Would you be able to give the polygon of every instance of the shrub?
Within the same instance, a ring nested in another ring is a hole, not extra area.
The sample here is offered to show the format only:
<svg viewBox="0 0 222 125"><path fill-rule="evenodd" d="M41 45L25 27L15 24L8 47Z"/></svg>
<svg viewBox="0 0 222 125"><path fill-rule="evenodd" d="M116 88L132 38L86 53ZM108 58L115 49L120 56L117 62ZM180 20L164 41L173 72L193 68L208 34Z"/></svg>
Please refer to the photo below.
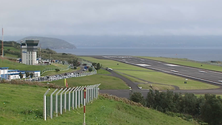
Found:
<svg viewBox="0 0 222 125"><path fill-rule="evenodd" d="M143 95L139 92L133 92L132 94L131 92L130 99L130 100L135 102L140 103L143 105L145 105L145 101Z"/></svg>
<svg viewBox="0 0 222 125"><path fill-rule="evenodd" d="M61 70L59 69L55 69L56 72L59 72Z"/></svg>
<svg viewBox="0 0 222 125"><path fill-rule="evenodd" d="M92 67L91 67L88 69L90 73L92 71Z"/></svg>

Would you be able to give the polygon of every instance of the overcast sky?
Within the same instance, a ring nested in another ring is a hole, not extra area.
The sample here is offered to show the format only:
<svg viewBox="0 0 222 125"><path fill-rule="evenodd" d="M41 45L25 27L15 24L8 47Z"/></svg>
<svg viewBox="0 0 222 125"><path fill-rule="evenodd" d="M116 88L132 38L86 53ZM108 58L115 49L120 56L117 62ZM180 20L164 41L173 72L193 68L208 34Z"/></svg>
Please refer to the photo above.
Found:
<svg viewBox="0 0 222 125"><path fill-rule="evenodd" d="M0 0L0 26L4 28L4 36L28 36L32 35L36 36L65 35L148 35L146 36L155 35L222 35L222 0Z"/></svg>

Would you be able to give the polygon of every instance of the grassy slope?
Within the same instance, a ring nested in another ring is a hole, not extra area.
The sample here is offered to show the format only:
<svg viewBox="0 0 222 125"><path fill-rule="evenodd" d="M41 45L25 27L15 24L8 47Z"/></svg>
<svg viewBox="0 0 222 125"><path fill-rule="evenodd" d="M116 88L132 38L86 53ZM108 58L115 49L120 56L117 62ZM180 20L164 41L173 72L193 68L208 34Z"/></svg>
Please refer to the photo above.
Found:
<svg viewBox="0 0 222 125"><path fill-rule="evenodd" d="M120 72L142 79L155 83L161 83L171 85L175 85L179 87L181 89L203 89L218 88L218 86L216 86L193 80L188 80L188 84L184 84L185 79L181 77L171 75L146 69L134 66L128 65L129 64L120 63L115 61L109 60L96 59L91 57L80 57L82 58L93 62L97 62L101 63L104 67L110 67L119 72ZM119 63L119 65L116 64Z"/></svg>
<svg viewBox="0 0 222 125"><path fill-rule="evenodd" d="M7 125L11 124L34 125L47 125L51 124L55 125L59 125L63 124L68 125L70 124L81 125L83 120L83 108L73 110L69 112L64 113L63 115L58 117L54 117L54 119L48 119L47 121L43 121L43 118L37 117L42 115L43 107L43 95L46 90L46 88L26 86L13 85L7 84L0 84L0 124ZM181 125L189 125L193 123L182 120L177 117L171 117L164 114L160 112L154 110L141 107L133 106L124 103L111 100L100 97L99 99L94 101L93 103L86 106L86 121L87 125L111 125L109 124L121 125L125 124L132 125L139 125L137 124L144 125L150 124L161 125L177 125L178 123Z"/></svg>
<svg viewBox="0 0 222 125"><path fill-rule="evenodd" d="M69 87L77 86L92 85L97 84L101 84L100 87L100 89L129 89L127 85L120 79L116 77L110 76L107 75L110 73L104 70L100 69L98 72L98 74L89 76L81 77L76 77L67 79L67 80ZM57 85L64 86L64 80L62 79L63 80L59 80L51 82L52 83L53 83Z"/></svg>
<svg viewBox="0 0 222 125"><path fill-rule="evenodd" d="M27 65L15 62L10 61L8 60L4 60L0 59L0 66L7 67L9 67L9 69L13 69L25 71L42 71L46 69L53 69L53 70L57 68L66 69L67 69L68 65L58 64L55 63L51 65ZM43 74L44 76L48 75L61 74L67 72L71 72L73 71L71 68L70 70L62 71L58 72L52 71L47 72Z"/></svg>
<svg viewBox="0 0 222 125"><path fill-rule="evenodd" d="M52 65L27 65L15 62L10 61L8 60L4 60L0 59L0 66L7 67L9 67L9 69L25 70L33 71L36 70L34 71L39 71L49 68L56 68L56 66Z"/></svg>
<svg viewBox="0 0 222 125"><path fill-rule="evenodd" d="M211 70L217 71L221 71L222 73L222 68L221 66L217 66L204 63L203 63L192 61L185 59L168 58L160 57L139 57L142 58L150 59L154 60L161 61L169 63L177 64L187 66L199 68Z"/></svg>

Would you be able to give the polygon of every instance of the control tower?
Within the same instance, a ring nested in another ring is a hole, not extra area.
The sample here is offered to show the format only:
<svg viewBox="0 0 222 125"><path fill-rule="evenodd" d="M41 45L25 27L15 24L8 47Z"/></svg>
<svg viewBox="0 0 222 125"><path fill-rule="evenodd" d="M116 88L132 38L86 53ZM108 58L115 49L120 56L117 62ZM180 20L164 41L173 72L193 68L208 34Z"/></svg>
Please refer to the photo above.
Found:
<svg viewBox="0 0 222 125"><path fill-rule="evenodd" d="M21 43L21 47L22 63L25 64L30 65L34 65L38 64L37 60L37 56L38 46L39 40L24 40L26 41Z"/></svg>

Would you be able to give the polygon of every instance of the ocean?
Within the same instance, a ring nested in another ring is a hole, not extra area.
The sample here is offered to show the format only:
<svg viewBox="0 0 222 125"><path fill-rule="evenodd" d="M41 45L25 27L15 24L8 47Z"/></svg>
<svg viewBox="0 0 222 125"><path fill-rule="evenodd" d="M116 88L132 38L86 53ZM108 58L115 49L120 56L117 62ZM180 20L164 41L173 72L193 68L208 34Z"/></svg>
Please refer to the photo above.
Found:
<svg viewBox="0 0 222 125"><path fill-rule="evenodd" d="M222 61L222 47L201 47L197 48L187 47L186 48L182 47L178 48L172 47L165 48L161 47L153 47L139 48L129 47L131 48L117 47L113 48L107 47L102 48L100 47L96 48L98 47L90 48L92 47L79 47L76 49L55 49L56 52L61 53L69 53L81 56L84 55L119 55L138 56L142 56L161 57L180 58L185 58L190 60L206 62L204 61Z"/></svg>

